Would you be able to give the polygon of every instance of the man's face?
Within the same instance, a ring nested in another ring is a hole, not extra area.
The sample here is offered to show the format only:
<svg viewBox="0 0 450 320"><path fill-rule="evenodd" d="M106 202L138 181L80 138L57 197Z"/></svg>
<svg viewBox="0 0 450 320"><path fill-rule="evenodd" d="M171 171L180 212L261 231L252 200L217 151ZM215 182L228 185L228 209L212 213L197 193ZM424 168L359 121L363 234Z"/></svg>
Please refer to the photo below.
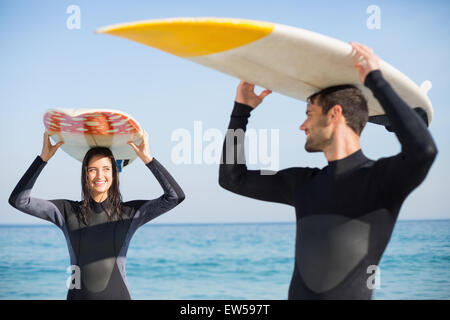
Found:
<svg viewBox="0 0 450 320"><path fill-rule="evenodd" d="M305 131L307 141L306 139L305 150L308 152L319 152L323 151L325 147L331 144L332 139L333 135L332 126L328 124L327 115L322 114L322 108L315 103L311 103L307 105L306 115L307 117L303 124L300 126L300 130Z"/></svg>

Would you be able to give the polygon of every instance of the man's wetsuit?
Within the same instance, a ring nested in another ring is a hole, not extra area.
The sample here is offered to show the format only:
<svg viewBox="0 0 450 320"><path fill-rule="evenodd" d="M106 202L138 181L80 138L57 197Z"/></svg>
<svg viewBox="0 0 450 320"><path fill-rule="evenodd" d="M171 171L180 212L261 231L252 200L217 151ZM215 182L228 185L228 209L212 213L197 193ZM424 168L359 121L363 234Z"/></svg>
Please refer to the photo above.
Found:
<svg viewBox="0 0 450 320"><path fill-rule="evenodd" d="M373 278L373 266L377 266L390 238L402 204L409 193L423 181L437 153L437 148L423 121L394 91L379 71L371 71L364 84L370 88L384 109L401 144L402 150L398 155L373 161L365 157L361 150L354 153L343 159L331 161L323 169L294 167L282 170L272 175L261 175L259 171L247 170L245 160L237 163L237 158L244 156L244 146L242 141L227 144L225 139L223 149L222 162L227 159L227 153L233 152L234 164L220 164L219 184L224 188L238 194L257 199L287 204L295 207L297 226L296 230L295 263L288 296L289 299L372 299L369 278ZM252 107L236 102L231 117L229 128L234 130L241 129L245 131ZM229 130L226 139L234 139Z"/></svg>
<svg viewBox="0 0 450 320"><path fill-rule="evenodd" d="M81 202L66 200L43 200L30 197L30 192L35 182L46 163L38 156L19 182L9 198L9 203L14 207L24 212L51 222L58 226L64 233L69 250L71 265L79 267L81 279L81 288L68 289L67 299L115 299L130 299L125 269L126 255L131 238L138 228L151 220L177 206L185 197L181 188L163 166L154 158L150 163L146 164L163 188L164 194L159 198L152 200L137 200L122 203L123 219L115 219L110 222L104 209L108 210L108 199L101 203L93 201L89 213L88 211L87 227L80 218ZM72 284L76 284L76 274Z"/></svg>

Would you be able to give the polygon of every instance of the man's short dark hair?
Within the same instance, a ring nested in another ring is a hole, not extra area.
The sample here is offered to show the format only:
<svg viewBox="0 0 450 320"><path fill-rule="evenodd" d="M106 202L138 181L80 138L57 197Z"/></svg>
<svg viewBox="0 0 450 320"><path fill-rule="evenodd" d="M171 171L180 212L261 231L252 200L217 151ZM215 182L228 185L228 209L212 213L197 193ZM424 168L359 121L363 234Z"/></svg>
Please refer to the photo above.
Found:
<svg viewBox="0 0 450 320"><path fill-rule="evenodd" d="M359 135L360 135L368 120L368 110L367 101L360 89L353 85L337 85L339 86L334 86L323 89L307 98L307 103L317 103L322 109L322 114L327 114L330 109L337 104L342 106L342 111L348 126Z"/></svg>

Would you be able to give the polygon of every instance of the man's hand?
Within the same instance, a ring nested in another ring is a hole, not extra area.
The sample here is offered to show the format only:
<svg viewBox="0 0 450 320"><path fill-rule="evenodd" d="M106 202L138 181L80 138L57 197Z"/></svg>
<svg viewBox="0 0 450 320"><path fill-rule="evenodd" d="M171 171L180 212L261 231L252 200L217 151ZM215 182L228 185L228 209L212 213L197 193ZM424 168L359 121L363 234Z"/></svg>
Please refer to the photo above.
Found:
<svg viewBox="0 0 450 320"><path fill-rule="evenodd" d="M364 84L366 76L372 71L380 69L379 60L377 56L374 53L372 49L363 45L353 42L349 42L353 49L352 55L353 55L355 65L354 66L358 73L361 83Z"/></svg>
<svg viewBox="0 0 450 320"><path fill-rule="evenodd" d="M236 100L236 102L248 105L253 108L256 108L263 100L266 96L272 93L272 91L267 89L263 91L258 95L255 94L254 89L255 85L253 84L248 83L244 81L241 81L237 89Z"/></svg>

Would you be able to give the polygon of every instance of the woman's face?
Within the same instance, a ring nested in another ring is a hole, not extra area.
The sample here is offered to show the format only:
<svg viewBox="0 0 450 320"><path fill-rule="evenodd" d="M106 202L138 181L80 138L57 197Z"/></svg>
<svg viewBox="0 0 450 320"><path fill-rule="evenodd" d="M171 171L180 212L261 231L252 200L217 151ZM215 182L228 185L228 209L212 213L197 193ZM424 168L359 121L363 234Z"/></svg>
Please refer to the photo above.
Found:
<svg viewBox="0 0 450 320"><path fill-rule="evenodd" d="M113 181L113 173L111 160L107 157L100 155L92 157L88 164L87 171L87 176L92 198L98 202L105 200L108 194L108 191Z"/></svg>

